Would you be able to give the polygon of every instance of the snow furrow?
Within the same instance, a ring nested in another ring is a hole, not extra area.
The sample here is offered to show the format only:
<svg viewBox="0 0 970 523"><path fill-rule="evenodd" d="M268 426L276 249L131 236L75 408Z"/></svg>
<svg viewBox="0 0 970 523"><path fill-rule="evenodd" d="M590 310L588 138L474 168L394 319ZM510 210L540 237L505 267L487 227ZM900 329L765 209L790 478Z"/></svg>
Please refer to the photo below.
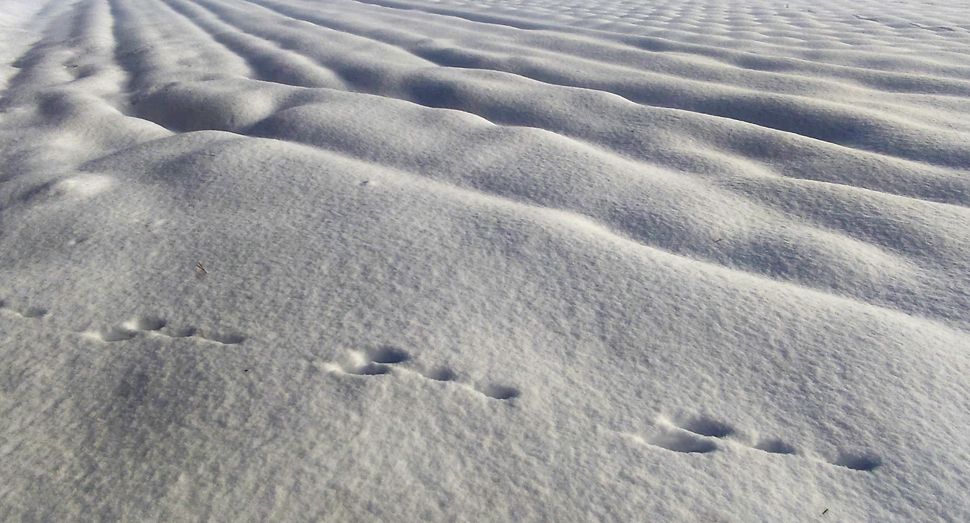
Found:
<svg viewBox="0 0 970 523"><path fill-rule="evenodd" d="M965 521L970 513L970 407L970 66L970 9L957 3L855 0L54 0L45 7L27 0L2 0L0 9L0 319L0 521L523 521Z"/></svg>
<svg viewBox="0 0 970 523"><path fill-rule="evenodd" d="M799 140L779 135L770 130L748 129L742 126L734 127L729 140L719 136L711 136L713 149L724 149L762 164L768 162L770 169L781 175L849 185L934 201L970 205L970 186L965 178L950 170L864 151L813 143L815 139ZM465 75L437 73L430 81L421 79L403 80L415 86L404 85L410 92L394 92L389 88L377 93L407 99L433 107L444 107L466 111L502 125L521 125L542 128L603 146L648 161L663 157L665 151L676 150L678 141L657 143L653 133L642 133L635 128L631 131L638 143L634 149L627 143L617 143L615 136L591 136L585 124L579 132L573 129L580 124L562 120L547 114L531 120L523 117L537 109L543 94L535 96L529 109L481 106L484 96L474 91L474 80L464 81ZM723 123L720 117L697 113L697 117L657 107L647 107L635 112L622 106L594 112L590 118L603 114L636 112L641 114L624 119L650 121L654 131L657 124L666 126L672 134L709 136L708 127ZM775 143L780 139L792 142L799 152L796 162L789 157L783 162L773 162L760 153L768 143ZM858 170L846 171L839 168L847 159L855 163L879 162L880 168L870 174ZM513 73L504 82L511 88L536 90L539 84L521 82L528 77ZM867 135L879 125L864 117L858 122L866 128ZM756 101L754 107L749 107L751 114L763 113L766 108ZM909 135L918 131L897 125L898 132ZM726 99L718 102L718 106L731 107L735 102ZM581 107L588 103L581 95L575 104ZM679 98L677 90L672 90L663 96ZM827 121L819 124L824 130L831 127ZM604 92L599 88L585 86L594 92ZM800 119L786 114L785 119L795 121ZM441 94L435 96L423 95L424 91ZM963 150L962 145L952 145L958 152ZM504 78L499 74L488 78L497 80ZM314 23L319 22L319 17L309 17ZM522 115L511 120L508 114ZM400 37L393 37L393 41L400 43ZM666 87L660 87L660 92L666 93ZM541 85L555 86L544 81ZM469 91L466 96L459 88ZM448 78L443 82L436 78Z"/></svg>
<svg viewBox="0 0 970 523"><path fill-rule="evenodd" d="M567 88L540 84L495 84L482 90L485 81L445 67L446 80L435 80L436 73L402 73L402 80L387 72L382 76L392 84L412 85L402 98L418 97L417 102L433 107L455 105L426 97L475 101L479 113L511 129L487 128L461 118L439 115L422 131L432 137L428 143L446 144L455 137L488 144L503 144L496 150L520 150L519 165L539 151L546 160L504 182L481 177L481 153L456 170L457 160L434 166L426 159L435 155L429 150L410 151L409 142L416 130L391 134L405 139L398 143L386 137L375 143L372 136L345 137L340 134L341 120L351 114L390 126L392 121L361 110L353 95L304 94L277 89L270 92L257 86L231 90L190 83L139 93L138 113L173 129L220 129L306 143L511 199L583 214L641 243L729 267L843 295L920 315L938 317L939 311L952 310L952 303L934 298L950 283L926 279L918 265L925 254L927 228L915 221L896 223L899 236L874 238L857 232L861 216L844 215L833 221L822 208L808 211L818 225L808 228L790 222L784 235L767 234L760 229L734 229L726 224L756 219L766 225L788 222L785 208L761 206L766 184L785 191L794 190L770 181L771 170L752 176L760 166L675 145L681 133L659 134L656 124L651 128L655 145L640 156L643 161L665 156L667 164L705 177L718 176L729 193L703 182L660 172L549 134L531 132L528 127L544 128L618 149L615 135L605 133L615 126L617 113L627 118L640 107L589 97L588 91L576 90L570 107L590 107L580 126L557 115L562 110L555 106L543 111L544 100L555 100L544 91ZM552 181L556 172L571 171L580 186L598 186L604 178L637 180L636 189L620 193L601 193L592 198L577 189L563 191L558 195L533 189ZM933 260L946 259L947 274L958 275L961 250L933 250ZM581 172L572 167L576 154L597 159L598 166ZM705 209L722 209L723 215L712 221L696 221ZM840 251L850 235L859 239L854 257ZM169 39L137 42L138 48L177 45ZM732 199L742 194L748 206L729 209L719 203ZM899 296L896 280L924 282ZM391 113L404 112L408 104L388 100L386 106ZM525 93L527 104L511 111L508 103ZM953 215L953 233L958 235L965 212ZM651 138L633 129L633 137L641 148ZM506 94L490 106L481 102L494 97L498 85ZM439 113L416 108L418 122ZM848 282L835 279L833 271L855 274ZM722 229L709 238L699 232L716 225ZM715 243L720 237L735 237L737 241L726 244ZM193 20L205 16L203 11L187 10ZM235 12L232 21L244 24L247 19ZM513 121L502 121L505 114L519 114ZM191 120L171 120L171 113ZM329 103L325 112L317 110L323 102ZM163 74L180 75L182 70L171 70ZM236 83L250 81L236 74ZM762 187L753 194L743 188ZM532 143L532 150L521 148L523 143ZM877 206L886 206L888 201L875 200ZM195 108L172 111L173 106ZM142 67L156 70L150 62ZM454 172L469 173L455 178Z"/></svg>
<svg viewBox="0 0 970 523"><path fill-rule="evenodd" d="M234 27L221 21L218 17L185 0L165 0L173 9L183 14L186 18L206 31L215 39L245 58L259 75L259 79L265 81L305 87L315 87L344 88L343 83L333 72L298 54L270 44L265 40L240 31Z"/></svg>
<svg viewBox="0 0 970 523"><path fill-rule="evenodd" d="M151 91L174 81L201 81L221 78L252 77L252 71L241 58L213 40L201 29L178 19L170 9L161 4L153 2L145 3L122 0L112 0L116 22L119 45L118 55L133 77L130 89L136 92Z"/></svg>
<svg viewBox="0 0 970 523"><path fill-rule="evenodd" d="M616 94L634 102L654 107L666 107L739 121L889 156L926 162L930 164L961 169L970 168L970 154L963 145L967 138L966 134L896 120L878 112L865 112L845 104L812 102L808 103L798 97L757 93L746 90L719 86L713 83L647 76L640 72L623 71L610 68L600 72L594 64L560 65L549 60L516 58L512 60L501 55L479 53L466 49L432 48L420 54L440 65L502 71L551 84L584 88ZM965 96L970 92L970 83L963 82L951 94ZM936 152L927 155L928 143ZM260 0L261 4L274 5L270 0ZM590 71L585 76L576 71Z"/></svg>
<svg viewBox="0 0 970 523"><path fill-rule="evenodd" d="M5 122L9 129L16 129L25 122L41 122L57 130L53 132L41 132L34 126L28 132L14 131L4 140L9 153L24 160L45 158L58 168L51 169L44 177L56 177L61 170L73 165L137 143L168 135L164 130L148 122L127 116L128 106L122 91L126 80L124 71L114 63L115 42L112 35L112 18L106 0L84 0L74 4L51 20L43 39L18 61L20 72L12 79L1 103L9 115ZM22 169L15 160L6 166L11 174L29 170L25 163Z"/></svg>

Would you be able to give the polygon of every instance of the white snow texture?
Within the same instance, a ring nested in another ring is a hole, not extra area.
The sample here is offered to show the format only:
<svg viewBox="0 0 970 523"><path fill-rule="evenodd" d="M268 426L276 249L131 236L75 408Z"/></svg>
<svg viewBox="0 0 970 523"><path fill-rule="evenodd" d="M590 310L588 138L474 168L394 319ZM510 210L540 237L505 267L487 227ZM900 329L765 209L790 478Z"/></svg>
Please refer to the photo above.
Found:
<svg viewBox="0 0 970 523"><path fill-rule="evenodd" d="M950 1L788 0L0 0L0 522L919 522L970 521L970 3Z"/></svg>

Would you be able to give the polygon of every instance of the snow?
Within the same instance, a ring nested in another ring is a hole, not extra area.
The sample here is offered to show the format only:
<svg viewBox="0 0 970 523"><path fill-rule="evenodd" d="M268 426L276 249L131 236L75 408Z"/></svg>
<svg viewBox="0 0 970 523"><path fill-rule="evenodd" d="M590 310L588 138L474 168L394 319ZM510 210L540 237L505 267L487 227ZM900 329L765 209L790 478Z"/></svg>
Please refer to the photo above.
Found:
<svg viewBox="0 0 970 523"><path fill-rule="evenodd" d="M8 0L0 3L0 441L0 521L767 521L964 521L970 518L970 296L970 9L951 2L704 0L682 2L454 0Z"/></svg>

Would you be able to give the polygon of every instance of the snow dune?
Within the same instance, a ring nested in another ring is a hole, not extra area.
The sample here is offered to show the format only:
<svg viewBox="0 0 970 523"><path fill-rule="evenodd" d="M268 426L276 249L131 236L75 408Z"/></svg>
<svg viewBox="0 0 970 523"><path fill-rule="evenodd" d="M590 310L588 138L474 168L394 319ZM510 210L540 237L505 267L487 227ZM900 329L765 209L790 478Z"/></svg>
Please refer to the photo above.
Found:
<svg viewBox="0 0 970 523"><path fill-rule="evenodd" d="M0 458L0 520L18 521L965 521L970 510L970 9L943 2L807 1L570 2L367 0L10 0L0 4Z"/></svg>

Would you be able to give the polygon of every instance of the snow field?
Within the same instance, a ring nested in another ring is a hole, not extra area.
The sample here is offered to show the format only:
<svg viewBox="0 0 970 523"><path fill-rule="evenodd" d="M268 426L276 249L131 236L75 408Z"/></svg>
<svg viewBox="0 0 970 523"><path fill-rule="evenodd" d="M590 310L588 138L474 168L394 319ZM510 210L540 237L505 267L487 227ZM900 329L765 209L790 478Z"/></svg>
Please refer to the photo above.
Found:
<svg viewBox="0 0 970 523"><path fill-rule="evenodd" d="M970 409L970 211L968 124L970 15L965 8L909 2L602 2L211 0L54 0L0 4L0 337L0 460L0 520L22 521L963 521L970 512Z"/></svg>

